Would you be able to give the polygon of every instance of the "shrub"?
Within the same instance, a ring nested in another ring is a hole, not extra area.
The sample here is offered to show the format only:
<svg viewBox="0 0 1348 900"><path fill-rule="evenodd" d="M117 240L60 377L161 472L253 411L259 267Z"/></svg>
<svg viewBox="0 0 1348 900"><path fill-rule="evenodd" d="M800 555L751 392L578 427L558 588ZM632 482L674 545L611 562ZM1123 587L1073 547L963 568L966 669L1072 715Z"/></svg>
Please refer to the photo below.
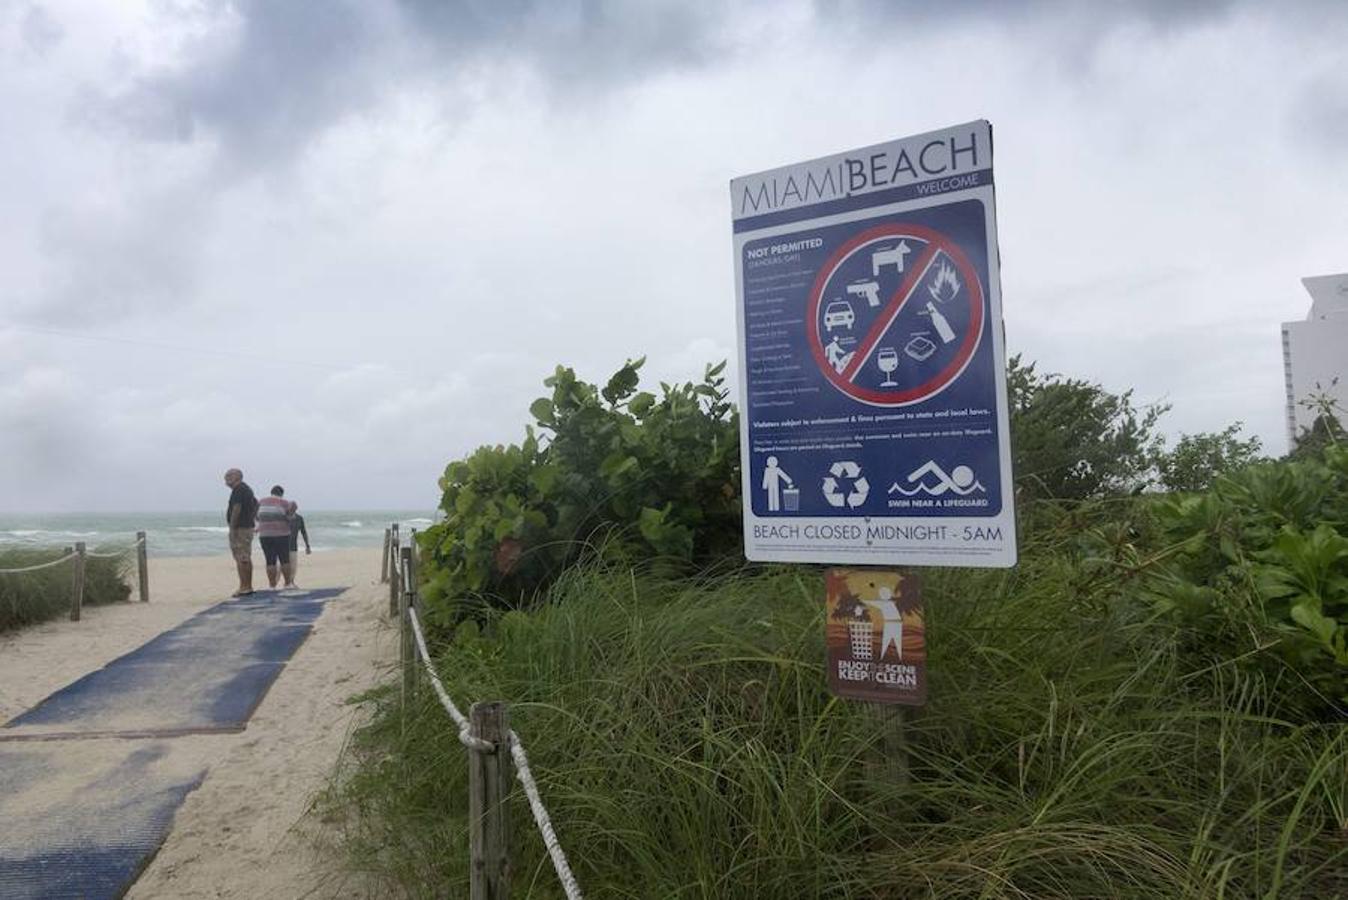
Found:
<svg viewBox="0 0 1348 900"><path fill-rule="evenodd" d="M1328 446L1318 458L1256 464L1215 481L1209 493L1158 499L1155 509L1169 547L1152 580L1158 609L1190 628L1194 646L1215 659L1238 659L1242 667L1283 675L1289 700L1298 698L1301 706L1330 715L1348 714L1348 448Z"/></svg>
<svg viewBox="0 0 1348 900"><path fill-rule="evenodd" d="M0 631L16 628L50 619L69 611L72 599L73 562L37 571L17 574L0 574ZM131 589L125 578L125 570L130 556L114 558L88 558L86 562L83 604L96 605L125 601L129 597ZM0 569L26 568L60 558L64 553L58 550L17 549L0 552Z"/></svg>
<svg viewBox="0 0 1348 900"><path fill-rule="evenodd" d="M738 423L724 387L723 364L708 367L701 384L661 385L661 396L637 390L642 360L627 363L601 388L578 379L573 370L561 366L544 382L552 392L529 407L536 421L520 445L482 447L466 459L449 464L441 481L443 521L427 530L421 540L426 551L425 594L433 616L455 616L452 601L466 596L513 607L529 600L568 564L601 547L610 553L661 557L675 562L702 563L740 550Z"/></svg>
<svg viewBox="0 0 1348 900"><path fill-rule="evenodd" d="M1232 473L1258 460L1262 442L1255 436L1241 441L1239 436L1243 423L1237 422L1217 433L1182 434L1174 449L1157 455L1157 469L1161 485L1169 491L1196 492L1208 490L1219 477Z"/></svg>
<svg viewBox="0 0 1348 900"><path fill-rule="evenodd" d="M1133 406L1131 390L1115 396L1094 382L1038 373L1034 363L1025 364L1017 354L1008 363L1008 398L1013 446L1014 474L1024 497L1081 499L1142 489L1150 482L1154 459L1161 449L1161 438L1152 431L1168 407L1155 405L1139 409Z"/></svg>

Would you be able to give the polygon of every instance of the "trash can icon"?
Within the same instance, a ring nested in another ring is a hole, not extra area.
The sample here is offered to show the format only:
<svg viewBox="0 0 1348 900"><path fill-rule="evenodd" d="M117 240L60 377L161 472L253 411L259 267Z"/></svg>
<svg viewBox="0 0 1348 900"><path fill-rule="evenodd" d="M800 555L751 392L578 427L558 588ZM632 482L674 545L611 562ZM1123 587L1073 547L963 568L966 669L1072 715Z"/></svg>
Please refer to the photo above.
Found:
<svg viewBox="0 0 1348 900"><path fill-rule="evenodd" d="M800 490L793 487L787 488L782 492L783 504L783 510L793 512L799 511L800 497Z"/></svg>
<svg viewBox="0 0 1348 900"><path fill-rule="evenodd" d="M869 661L873 658L873 631L871 621L867 618L860 621L848 622L848 630L852 659Z"/></svg>

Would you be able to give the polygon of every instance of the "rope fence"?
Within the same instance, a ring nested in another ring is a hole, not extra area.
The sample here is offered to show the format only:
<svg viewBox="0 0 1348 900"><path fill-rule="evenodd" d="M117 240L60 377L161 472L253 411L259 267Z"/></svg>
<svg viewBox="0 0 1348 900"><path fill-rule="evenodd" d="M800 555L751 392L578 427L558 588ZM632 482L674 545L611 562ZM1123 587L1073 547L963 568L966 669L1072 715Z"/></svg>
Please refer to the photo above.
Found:
<svg viewBox="0 0 1348 900"><path fill-rule="evenodd" d="M0 569L0 574L20 574L34 572L51 568L61 565L70 560L76 558L75 552L71 552L56 559L46 562L23 567Z"/></svg>
<svg viewBox="0 0 1348 900"><path fill-rule="evenodd" d="M101 553L96 553L89 550L86 554L89 558L112 559L121 558L136 550L146 542L144 536L138 536L136 540L131 544L125 547L115 549L109 552Z"/></svg>
<svg viewBox="0 0 1348 900"><path fill-rule="evenodd" d="M415 530L411 534L408 547L400 547L396 524L386 531L381 579L390 583L391 613L399 617L403 702L405 708L414 691L417 668L423 670L439 703L458 730L458 738L469 754L470 871L472 900L507 896L510 865L510 838L506 803L511 770L523 789L534 820L568 900L582 900L583 895L568 862L534 778L524 746L517 733L509 728L507 704L497 702L475 703L467 716L456 706L434 668L420 619L416 577ZM509 749L509 758L499 752L503 745Z"/></svg>
<svg viewBox="0 0 1348 900"><path fill-rule="evenodd" d="M55 559L26 566L0 569L0 575L11 575L26 574L54 568L73 561L70 621L81 621L85 587L86 564L89 559L120 559L135 551L137 561L139 598L141 602L149 602L147 539L146 531L137 531L135 541L127 547L99 553L87 550L85 542L77 542L73 548L68 547L63 555Z"/></svg>

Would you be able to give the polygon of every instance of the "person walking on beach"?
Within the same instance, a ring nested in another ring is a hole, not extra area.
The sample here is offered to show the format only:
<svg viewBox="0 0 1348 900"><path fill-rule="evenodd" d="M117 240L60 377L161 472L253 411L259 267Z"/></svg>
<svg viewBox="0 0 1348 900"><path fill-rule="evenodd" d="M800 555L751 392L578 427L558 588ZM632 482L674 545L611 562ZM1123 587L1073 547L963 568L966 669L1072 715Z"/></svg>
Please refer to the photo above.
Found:
<svg viewBox="0 0 1348 900"><path fill-rule="evenodd" d="M229 543L231 555L235 562L240 586L233 596L243 596L253 593L252 581L253 571L251 550L258 502L251 488L244 482L241 469L231 467L224 475L224 482L231 490L226 512L226 520L229 527Z"/></svg>
<svg viewBox="0 0 1348 900"><path fill-rule="evenodd" d="M284 488L275 484L270 491L270 495L259 501L257 515L257 527L260 543L264 554L267 574L270 587L275 588L279 577L284 577L284 587L291 588L295 587L290 553L291 533L291 518L297 514L297 504L284 499Z"/></svg>
<svg viewBox="0 0 1348 900"><path fill-rule="evenodd" d="M289 546L290 563L292 572L292 580L294 574L298 569L298 546L300 537L303 537L306 555L312 554L309 537L307 533L304 517L298 513L297 506L295 511L291 516L289 520L290 527ZM284 496L283 488L280 496Z"/></svg>

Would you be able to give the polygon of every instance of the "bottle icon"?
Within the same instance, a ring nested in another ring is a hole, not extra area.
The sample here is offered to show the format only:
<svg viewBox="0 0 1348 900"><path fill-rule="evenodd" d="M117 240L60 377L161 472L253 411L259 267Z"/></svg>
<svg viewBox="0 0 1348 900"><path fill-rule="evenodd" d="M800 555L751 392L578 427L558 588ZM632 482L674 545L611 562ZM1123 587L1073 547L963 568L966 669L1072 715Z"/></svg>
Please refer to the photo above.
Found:
<svg viewBox="0 0 1348 900"><path fill-rule="evenodd" d="M937 309L930 300L925 305L926 310L930 316L932 323L938 334L944 343L948 344L952 342L956 339L956 335L945 316Z"/></svg>

